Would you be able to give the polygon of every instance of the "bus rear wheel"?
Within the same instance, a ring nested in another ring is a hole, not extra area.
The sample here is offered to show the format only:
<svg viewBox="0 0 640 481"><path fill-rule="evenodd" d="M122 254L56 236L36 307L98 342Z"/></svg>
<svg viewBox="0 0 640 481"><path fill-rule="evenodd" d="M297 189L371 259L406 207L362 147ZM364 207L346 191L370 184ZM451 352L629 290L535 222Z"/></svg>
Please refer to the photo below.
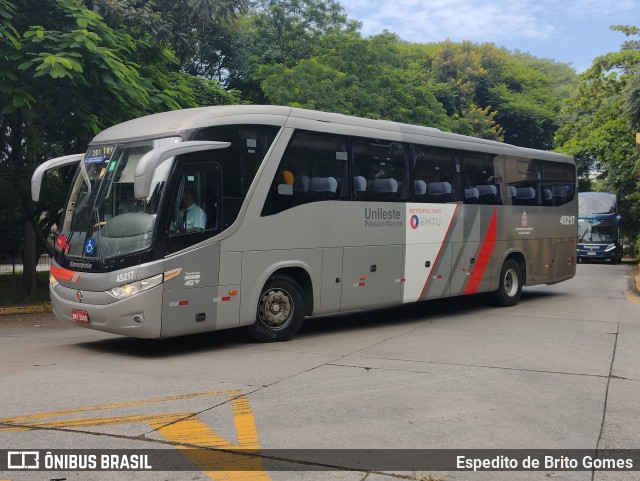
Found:
<svg viewBox="0 0 640 481"><path fill-rule="evenodd" d="M494 299L499 306L507 307L514 306L520 299L522 291L522 273L519 264L513 259L507 259L503 265L500 274L498 290L495 292Z"/></svg>
<svg viewBox="0 0 640 481"><path fill-rule="evenodd" d="M261 342L271 342L286 341L292 338L300 328L305 317L304 303L301 289L298 283L288 276L272 276L266 283L261 292L258 303L255 323L247 328L254 338Z"/></svg>

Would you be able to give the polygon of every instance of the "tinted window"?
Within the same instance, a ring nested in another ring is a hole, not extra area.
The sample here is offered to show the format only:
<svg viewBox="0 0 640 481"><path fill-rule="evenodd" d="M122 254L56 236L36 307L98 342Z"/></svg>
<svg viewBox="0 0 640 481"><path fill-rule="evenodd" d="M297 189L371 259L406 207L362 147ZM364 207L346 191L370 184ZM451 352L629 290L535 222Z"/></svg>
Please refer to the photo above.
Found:
<svg viewBox="0 0 640 481"><path fill-rule="evenodd" d="M364 138L354 138L352 142L353 160L353 191L355 200L386 201L397 201L409 199L411 191L409 187L410 183L409 155L402 143L383 140Z"/></svg>
<svg viewBox="0 0 640 481"><path fill-rule="evenodd" d="M542 201L543 205L550 205L559 206L567 203L574 199L576 191L576 176L575 167L571 164L543 161L542 186Z"/></svg>
<svg viewBox="0 0 640 481"><path fill-rule="evenodd" d="M465 152L463 157L464 167L464 203L489 204L493 205L502 203L502 196L499 179L496 175L495 168L495 164L498 160L498 156L488 154Z"/></svg>
<svg viewBox="0 0 640 481"><path fill-rule="evenodd" d="M414 200L420 202L454 202L460 200L460 163L458 153L451 150L434 148L418 145L411 145L411 156L414 167L413 187L414 193Z"/></svg>
<svg viewBox="0 0 640 481"><path fill-rule="evenodd" d="M237 217L243 202L257 171L280 128L272 126L256 125L230 125L212 127L201 130L194 135L193 140L205 140L230 142L231 146L215 156L222 169L223 217L221 224L225 228L231 225ZM212 158L211 154L208 158Z"/></svg>
<svg viewBox="0 0 640 481"><path fill-rule="evenodd" d="M348 154L347 150L348 142L346 137L328 134L297 131L294 135L282 158L263 209L262 215L272 215L295 206L307 203L328 200L349 199L349 183L344 181L348 178Z"/></svg>
<svg viewBox="0 0 640 481"><path fill-rule="evenodd" d="M194 244L214 235L222 230L222 209L221 202L222 182L220 165L212 160L205 162L182 162L177 171L176 181L171 196L167 234L165 241L165 253L175 252Z"/></svg>
<svg viewBox="0 0 640 481"><path fill-rule="evenodd" d="M507 158L506 167L505 165L508 196L512 205L540 205L540 184L541 176L539 164L538 160Z"/></svg>

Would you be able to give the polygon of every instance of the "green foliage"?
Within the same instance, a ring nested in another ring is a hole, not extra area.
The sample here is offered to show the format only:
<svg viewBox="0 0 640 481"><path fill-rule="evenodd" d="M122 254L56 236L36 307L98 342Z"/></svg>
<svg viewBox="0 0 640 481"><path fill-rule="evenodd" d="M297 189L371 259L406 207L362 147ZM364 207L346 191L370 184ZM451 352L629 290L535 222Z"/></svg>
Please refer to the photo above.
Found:
<svg viewBox="0 0 640 481"><path fill-rule="evenodd" d="M343 8L334 0L325 1L317 0L259 0L252 11L240 19L236 25L226 30L227 43L221 49L222 57L219 64L220 69L224 71L226 86L242 91L244 97L254 102L267 102L260 86L265 74L258 73L263 69L280 64L286 68L294 68L297 63L322 54L328 37L336 35L356 32L361 24L348 20Z"/></svg>
<svg viewBox="0 0 640 481"><path fill-rule="evenodd" d="M508 142L523 146L547 149L551 147L564 92L575 83L575 74L566 66L520 54L514 55L491 44L476 45L470 42L455 43L448 41L435 45L419 45L402 42L395 34L387 33L363 39L359 34L346 32L325 36L323 43L317 45L313 55L295 62L289 61L261 65L252 76L261 81L262 94L268 102L432 126L459 133ZM556 71L563 75L562 81L555 80Z"/></svg>
<svg viewBox="0 0 640 481"><path fill-rule="evenodd" d="M330 111L378 119L382 118L446 128L449 124L443 108L438 102L419 64L403 57L399 40L393 34L383 34L363 40L358 34L338 34L328 38L322 55L300 61L293 68L282 64L264 66L258 74L263 78L262 87L265 96L273 103Z"/></svg>
<svg viewBox="0 0 640 481"><path fill-rule="evenodd" d="M16 11L15 5L7 0L0 0L0 39L2 39L2 43L8 43L15 49L19 49L20 45L18 40L19 34L11 24L11 20Z"/></svg>
<svg viewBox="0 0 640 481"><path fill-rule="evenodd" d="M336 34L346 31L354 31L358 24L348 21L342 6L334 0L325 1L311 0L259 0L257 12L254 20L255 29L260 32L263 42L272 46L265 54L264 60L289 66L299 60L309 58L321 44L324 36Z"/></svg>
<svg viewBox="0 0 640 481"><path fill-rule="evenodd" d="M0 307L13 306L38 305L46 305L50 303L49 290L49 272L37 272L37 286L34 292L28 295L24 295L24 290L22 285L23 281L21 274L6 273L0 274Z"/></svg>
<svg viewBox="0 0 640 481"><path fill-rule="evenodd" d="M625 96L624 108L626 113L629 117L629 122L632 129L636 131L640 131L640 63L633 60L634 53L640 52L640 39L636 38L626 40L622 46L622 50L631 53L631 60L627 68L627 72L631 75L628 79L624 94ZM625 34L627 38L634 36L640 38L640 27L634 26L624 26L618 25L611 28Z"/></svg>
<svg viewBox="0 0 640 481"><path fill-rule="evenodd" d="M433 52L425 56L426 64L437 83L437 97L450 115L456 119L454 130L461 133L495 139L521 146L548 149L552 146L553 134L557 128L556 119L566 90L575 84L575 73L568 67L548 60L538 59L519 53L513 54L490 43L477 45L470 42L457 43L446 41L438 45ZM561 74L563 82L556 79Z"/></svg>
<svg viewBox="0 0 640 481"><path fill-rule="evenodd" d="M629 213L636 206L635 151L629 128L640 128L639 41L640 28L623 26L613 27L628 37L621 51L596 59L592 68L579 79L571 67L546 59L473 42L407 43L389 31L364 39L359 32L360 23L349 19L337 0L0 0L0 218L24 217L50 209L44 225L55 217L56 201L32 207L28 193L28 179L34 167L47 158L82 151L93 135L104 127L145 114L171 109L244 102L273 103L439 127L445 130L547 150L555 145L577 157L582 182L589 184L587 173L599 168L609 188L622 190ZM52 177L50 199L59 199L69 181L67 172Z"/></svg>
<svg viewBox="0 0 640 481"><path fill-rule="evenodd" d="M155 45L170 49L183 72L208 78L221 79L222 51L230 39L224 36L229 24L235 21L240 13L247 12L248 0L158 0L141 2L137 0L85 0L85 5L101 14L108 25L116 26L120 30L129 32L135 39L149 37ZM148 63L144 58L141 63Z"/></svg>
<svg viewBox="0 0 640 481"><path fill-rule="evenodd" d="M629 95L634 85L638 85L637 70L640 63L640 49L628 47L639 44L632 42L625 42L622 49L596 58L590 68L580 76L580 83L576 93L565 102L562 114L565 121L556 134L557 149L575 157L581 179L581 187L589 188L589 176L598 175L600 189L618 193L623 219L623 229L634 238L640 228L640 206L638 156L636 149L634 127L637 123L629 106L630 102ZM616 30L637 34L640 30L634 27L615 27Z"/></svg>
<svg viewBox="0 0 640 481"><path fill-rule="evenodd" d="M157 43L151 33L140 28L117 25L118 29L108 25L96 11L86 8L80 0L43 0L33 9L30 0L0 0L0 21L7 25L6 34L0 37L0 54L5 60L0 68L0 92L6 101L0 106L0 164L17 166L29 164L32 168L44 158L84 148L91 137L104 127L147 113L169 109L219 103L234 103L238 101L237 94L225 92L218 83L182 73L178 70L178 60L172 50ZM123 0L108 5L132 8L130 3Z"/></svg>
<svg viewBox="0 0 640 481"><path fill-rule="evenodd" d="M37 165L48 158L83 151L93 135L105 127L145 114L163 110L240 101L237 94L224 91L218 82L195 77L180 71L176 54L169 45L158 42L152 27L172 24L170 18L166 24L143 24L149 17L135 15L139 11L132 1L100 2L103 6L124 7L134 14L135 21L107 23L96 9L86 7L93 2L70 0L0 0L0 96L3 100L0 107L0 220L38 218L45 213L40 226L46 231L56 219L69 179L63 172L53 177L53 188L38 206L31 205L29 187L31 174ZM189 0L189 4L219 6L219 10L198 11L200 19L229 10L229 1ZM177 19L181 2L142 2L140 9L163 4ZM159 23L161 11L149 11ZM181 22L187 22L190 15L180 14Z"/></svg>

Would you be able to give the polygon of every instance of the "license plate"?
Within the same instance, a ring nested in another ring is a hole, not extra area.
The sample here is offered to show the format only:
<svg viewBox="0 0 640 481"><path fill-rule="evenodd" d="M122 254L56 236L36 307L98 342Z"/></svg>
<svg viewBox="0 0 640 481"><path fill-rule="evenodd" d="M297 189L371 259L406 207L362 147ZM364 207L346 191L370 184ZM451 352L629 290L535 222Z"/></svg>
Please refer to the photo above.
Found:
<svg viewBox="0 0 640 481"><path fill-rule="evenodd" d="M598 253L594 252L587 252L587 255L590 256L594 256Z"/></svg>
<svg viewBox="0 0 640 481"><path fill-rule="evenodd" d="M85 311L77 310L73 309L72 312L72 320L79 323L89 323L89 316L87 312Z"/></svg>

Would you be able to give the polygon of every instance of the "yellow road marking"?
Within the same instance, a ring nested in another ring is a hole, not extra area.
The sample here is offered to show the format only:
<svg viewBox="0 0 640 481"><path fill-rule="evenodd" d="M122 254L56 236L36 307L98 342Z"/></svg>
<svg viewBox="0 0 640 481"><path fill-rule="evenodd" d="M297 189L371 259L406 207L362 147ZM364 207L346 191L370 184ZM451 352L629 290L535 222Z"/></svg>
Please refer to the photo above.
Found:
<svg viewBox="0 0 640 481"><path fill-rule="evenodd" d="M239 396L244 396L243 392L239 390L223 390L221 391L212 391L200 393L196 393L143 400L125 402L82 408L78 408L42 413L14 417L10 418L0 419L0 422L4 422L8 423L23 420L52 417L68 414L120 408L175 401L180 400L214 396L217 395L226 395L232 398Z"/></svg>
<svg viewBox="0 0 640 481"><path fill-rule="evenodd" d="M97 418L75 419L55 421L31 422L24 423L20 426L0 427L0 431L20 431L38 429L57 429L66 428L71 429L76 428L115 424L131 424L143 422L151 423L152 422L158 422L162 425L174 422L192 415L191 413L174 413L176 414L156 415L148 415L128 416L104 418Z"/></svg>
<svg viewBox="0 0 640 481"><path fill-rule="evenodd" d="M263 466L261 458L235 454L222 451L208 451L188 448L195 447L225 449L257 450L260 446L254 418L248 398L240 390L224 390L159 398L34 414L0 419L0 431L21 431L37 429L65 429L120 424L146 423L167 439L193 463L201 468L213 481L236 481L240 480L261 481L271 481ZM198 398L225 395L231 398L231 404L238 443L234 444L218 434L193 413L181 412L128 416L117 416L98 418L50 419L70 414L84 413ZM225 467L234 471L224 471Z"/></svg>

